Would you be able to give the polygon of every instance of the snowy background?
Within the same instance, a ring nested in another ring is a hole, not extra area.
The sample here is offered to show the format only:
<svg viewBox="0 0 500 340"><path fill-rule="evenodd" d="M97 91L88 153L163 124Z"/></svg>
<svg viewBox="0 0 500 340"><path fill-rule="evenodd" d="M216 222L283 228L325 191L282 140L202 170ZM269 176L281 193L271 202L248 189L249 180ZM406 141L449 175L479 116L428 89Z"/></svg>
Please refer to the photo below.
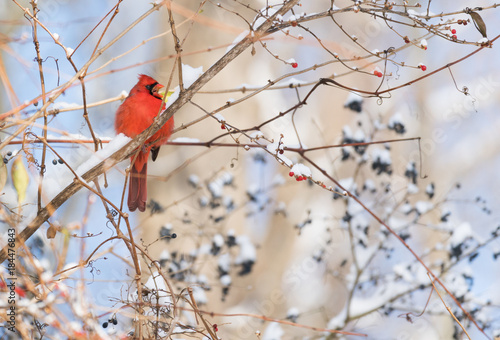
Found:
<svg viewBox="0 0 500 340"><path fill-rule="evenodd" d="M434 291L423 316L405 319L405 313L421 314L431 291L430 279L411 254L356 202L326 189L336 185L296 153L279 149L320 146L421 136L420 149L417 140L356 147L330 148L305 154L391 226L440 277L491 338L500 335L499 257L500 245L496 237L499 216L500 120L498 114L500 86L499 52L496 44L436 74L380 98L361 97L339 87L321 86L312 94L307 104L256 131L220 138L217 142L267 145L267 149L184 145L163 145L158 161L149 165L149 198L155 201L158 209L130 215L137 242L168 272L177 293L190 286L201 310L226 314L209 318L222 338L254 339L333 338L329 333L228 314L248 313L310 326L368 334L369 339L465 339ZM229 103L238 103L171 136L175 143L207 142L233 128L249 129L295 106L321 77L331 77L348 88L370 91L398 86L442 67L476 50L481 36L472 23L457 25L456 19L471 19L462 9L485 5L466 1L430 4L431 13L455 13L444 18L454 22L445 34L455 28L457 37L472 43L464 44L426 34L427 30L399 24L393 32L382 19L352 9L353 1L335 1L335 8L351 8L333 17L352 38L348 38L330 17L302 22L298 27L290 27L244 53L226 67L193 97L192 102L175 113L175 127L182 127L205 115ZM91 64L85 79L87 105L126 94L137 81L137 74L146 73L166 85L174 68L175 53L167 12L164 7L145 18ZM123 306L137 298L129 252L122 242L114 240L101 247L90 264L75 271L58 284L89 299L85 303L72 297L55 304L77 330L82 330L81 317L88 310L100 324L115 316L119 323L99 330L100 336L114 338L133 329L133 311ZM180 1L174 15L183 47L185 88L244 37L255 17L267 1L250 1L250 9L234 1L208 2L200 9L200 1ZM89 33L117 2L51 0L38 3L38 18L66 48L56 45L50 35L37 26L47 91L67 82L76 73L65 57L69 52L77 69L88 61L110 17L87 37ZM50 221L67 231L50 240L46 239L47 223L37 232L33 251L49 282L57 271L87 258L96 247L115 234L99 198L83 188L54 213ZM32 27L15 1L1 2L0 109L2 114L41 95L39 74L33 43ZM126 142L122 137L115 138L114 115L120 103L119 99L87 109L94 133L107 143L104 150L94 155L93 144L52 144L61 157L80 174ZM82 90L77 81L48 108L63 110L49 119L49 139L91 139L82 109L69 110L82 104ZM43 187L43 206L73 181L73 174L49 151ZM151 1L124 1L98 46L104 46L152 6ZM118 206L121 200L127 160L107 172L103 195ZM142 261L144 287L163 292L149 302L172 303L164 283L144 257ZM23 228L36 216L37 168L29 166L30 182L19 228ZM286 23L329 10L331 1L304 2L281 19ZM397 51L387 64L379 58L353 60L358 56L403 46L407 35L415 44ZM485 337L461 313L452 300L438 288L474 340ZM486 23L490 40L499 32L497 8L479 12ZM6 207L17 208L17 194L9 177L1 198ZM23 120L36 112L42 102L25 107L13 117ZM263 91L239 103L240 99L274 80L281 89ZM9 159L21 150L21 144L5 146L1 154ZM338 63L311 33L318 37L324 46L350 62ZM193 313L181 312L185 325L196 325ZM41 145L26 146L38 160L41 156ZM42 119L30 128L33 133L42 135ZM40 308L32 314L52 326ZM425 13L426 3L409 14ZM2 141L15 129L2 129ZM374 70L386 73L382 79L372 74ZM61 248L69 250L61 264ZM441 23L437 16L424 24ZM172 88L179 84L174 72ZM198 13L197 20L187 20L194 13ZM402 1L393 9L402 11ZM26 0L18 4L32 8ZM426 50L420 46L425 36ZM371 6L357 2L362 9Z"/></svg>

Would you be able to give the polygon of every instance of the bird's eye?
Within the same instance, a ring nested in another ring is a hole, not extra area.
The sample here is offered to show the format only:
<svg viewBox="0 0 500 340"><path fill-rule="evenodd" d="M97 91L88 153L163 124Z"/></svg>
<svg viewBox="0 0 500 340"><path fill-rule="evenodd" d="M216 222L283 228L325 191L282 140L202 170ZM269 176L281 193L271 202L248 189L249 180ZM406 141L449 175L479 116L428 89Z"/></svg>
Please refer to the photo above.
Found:
<svg viewBox="0 0 500 340"><path fill-rule="evenodd" d="M145 86L148 91L149 91L151 95L154 95L154 88L160 83L156 82L155 83L148 85Z"/></svg>

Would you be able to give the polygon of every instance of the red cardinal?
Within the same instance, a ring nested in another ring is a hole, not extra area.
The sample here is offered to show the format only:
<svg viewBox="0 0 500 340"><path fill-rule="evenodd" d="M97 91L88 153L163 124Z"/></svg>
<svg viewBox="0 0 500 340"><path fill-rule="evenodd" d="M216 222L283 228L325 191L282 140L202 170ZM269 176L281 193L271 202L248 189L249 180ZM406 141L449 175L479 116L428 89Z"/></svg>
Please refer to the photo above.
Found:
<svg viewBox="0 0 500 340"><path fill-rule="evenodd" d="M152 78L146 75L139 75L139 81L131 90L128 96L118 109L116 114L115 123L115 128L117 133L122 133L132 139L149 127L159 112L162 105L162 99L166 91L165 87ZM128 207L131 212L136 210L145 211L147 199L147 163L150 150L152 154L152 160L155 161L159 152L160 146L166 142L170 136L174 125L174 121L172 116L163 127L147 140L142 148L139 152L131 168L129 185L128 202ZM135 156L130 159L133 161ZM172 94L169 91L167 95Z"/></svg>

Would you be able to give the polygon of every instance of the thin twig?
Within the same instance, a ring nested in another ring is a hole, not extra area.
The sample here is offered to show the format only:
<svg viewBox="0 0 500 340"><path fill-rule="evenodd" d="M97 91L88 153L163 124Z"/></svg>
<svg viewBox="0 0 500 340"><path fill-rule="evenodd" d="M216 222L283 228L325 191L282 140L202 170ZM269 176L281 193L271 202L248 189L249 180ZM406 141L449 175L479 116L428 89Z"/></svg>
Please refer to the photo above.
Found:
<svg viewBox="0 0 500 340"><path fill-rule="evenodd" d="M430 274L428 271L427 275L428 275L434 289L438 295L442 302L445 307L449 313L453 318L459 325L467 336L469 340L471 340L470 336L469 335L464 327L456 317L453 312L452 312L450 307L447 306L443 299L441 295L435 286L433 279L432 279Z"/></svg>

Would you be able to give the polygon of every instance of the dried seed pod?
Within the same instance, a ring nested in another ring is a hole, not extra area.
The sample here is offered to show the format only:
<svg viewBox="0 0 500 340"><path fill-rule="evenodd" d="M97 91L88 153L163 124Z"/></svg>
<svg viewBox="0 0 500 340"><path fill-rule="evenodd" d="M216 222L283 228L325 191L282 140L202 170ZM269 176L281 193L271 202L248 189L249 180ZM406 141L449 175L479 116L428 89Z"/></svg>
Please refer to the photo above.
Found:
<svg viewBox="0 0 500 340"><path fill-rule="evenodd" d="M486 25L483 20L481 16L476 12L470 11L468 14L470 15L472 19L477 30L481 33L484 38L487 38L487 32Z"/></svg>

